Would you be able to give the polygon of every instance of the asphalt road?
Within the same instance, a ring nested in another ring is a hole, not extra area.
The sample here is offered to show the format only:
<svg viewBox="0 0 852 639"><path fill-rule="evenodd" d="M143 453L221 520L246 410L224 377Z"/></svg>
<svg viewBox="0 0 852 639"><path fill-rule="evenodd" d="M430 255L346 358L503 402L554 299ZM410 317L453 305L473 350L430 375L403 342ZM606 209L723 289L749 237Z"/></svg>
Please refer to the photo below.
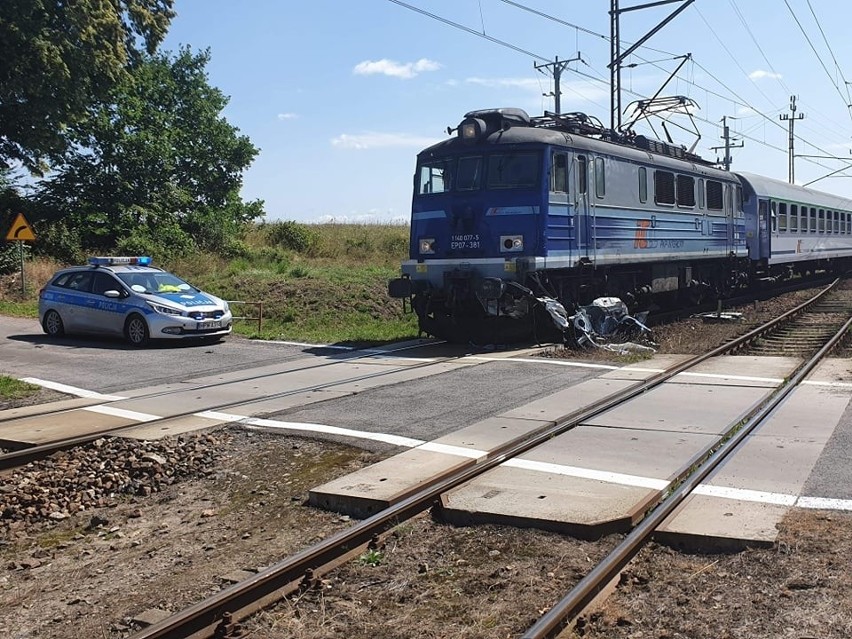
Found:
<svg viewBox="0 0 852 639"><path fill-rule="evenodd" d="M143 349L135 349L119 339L99 339L77 336L54 339L46 337L35 319L0 317L0 373L16 377L32 377L104 393L110 393L164 383L183 381L210 374L244 369L306 355L305 347L281 344L257 342L233 336L214 344L183 343L164 341Z"/></svg>
<svg viewBox="0 0 852 639"><path fill-rule="evenodd" d="M218 343L205 345L165 342L143 349L133 348L118 339L70 337L57 340L46 338L36 320L0 316L0 374L22 377L33 377L107 394L171 382L182 382L207 375L251 368L295 358L334 353L326 348L253 341L231 336ZM295 422L324 424L359 430L392 433L429 441L489 416L509 410L599 374L600 370L555 366L551 363L503 360L373 389L348 397L295 408L269 417ZM849 481L849 460L852 453L852 402L830 441L821 454L803 494L840 499L852 499L852 485ZM357 445L373 447L362 441Z"/></svg>

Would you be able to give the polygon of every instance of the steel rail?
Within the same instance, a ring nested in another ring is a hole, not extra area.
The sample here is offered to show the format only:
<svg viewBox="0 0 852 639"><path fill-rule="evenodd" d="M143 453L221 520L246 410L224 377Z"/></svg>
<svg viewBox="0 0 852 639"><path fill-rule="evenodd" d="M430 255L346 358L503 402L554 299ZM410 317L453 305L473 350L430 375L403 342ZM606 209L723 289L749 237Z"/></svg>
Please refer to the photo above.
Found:
<svg viewBox="0 0 852 639"><path fill-rule="evenodd" d="M560 422L511 440L477 463L462 469L446 473L428 486L418 489L407 497L349 528L313 545L272 566L132 635L132 639L154 639L195 636L210 637L217 624L230 625L234 617L241 618L278 594L289 592L304 578L321 572L322 568L337 563L344 554L350 554L376 540L377 536L391 527L424 511L436 502L441 494L465 483L511 458L520 455L583 422L657 386L686 370L712 357L729 352L810 307L836 286L840 280L836 281L812 298L768 323L706 353L682 362L631 387L615 393L583 409L576 411Z"/></svg>
<svg viewBox="0 0 852 639"><path fill-rule="evenodd" d="M522 635L522 639L543 639L553 637L570 624L618 574L650 539L653 533L685 498L733 451L761 424L774 414L788 396L805 378L835 347L852 327L851 316L837 332L778 389L768 400L758 407L743 425L729 439L715 443L713 449L696 471L687 477L647 516L626 536L624 540L542 617Z"/></svg>
<svg viewBox="0 0 852 639"><path fill-rule="evenodd" d="M25 448L0 455L0 471L18 467L57 452L95 441L103 437L120 436L123 432L142 426L151 426L194 415L200 411L196 409L177 413L157 419L139 423L134 423L95 433L77 436ZM403 369L377 371L330 382L321 383L271 394L255 399L231 401L207 407L202 411L215 411L289 396L377 378L398 373ZM462 359L465 355L440 358L430 361L408 365L403 370L407 371L424 368ZM228 383L240 383L276 374L265 374L252 378L243 379ZM286 372L301 372L331 364L324 364ZM86 409L82 407L73 409L65 409L56 413L58 415L73 411ZM365 354L345 360L366 358L372 355ZM194 388L179 389L179 392L199 390ZM134 401L141 397L129 397ZM0 441L4 441L1 435Z"/></svg>
<svg viewBox="0 0 852 639"><path fill-rule="evenodd" d="M179 388L159 391L125 398L118 400L107 400L100 402L105 404L120 401L149 399L178 393L209 389L236 383L253 381L284 374L297 373L333 366L339 363L379 356L390 356L396 353L432 345L440 345L446 342L436 341L412 345L392 350L382 351L363 349L354 349L348 353L342 354L338 360L314 364L301 368L278 372L273 372L226 381L206 383L193 386L183 386ZM35 417L54 414L58 415L85 408L81 406L36 412L20 417L16 416L4 417L0 416L0 424L24 418ZM278 363L298 361L300 354L278 358L264 359L257 363L260 367L272 363ZM215 371L211 373L205 370L204 374L225 374L234 371ZM316 348L328 348L318 344Z"/></svg>

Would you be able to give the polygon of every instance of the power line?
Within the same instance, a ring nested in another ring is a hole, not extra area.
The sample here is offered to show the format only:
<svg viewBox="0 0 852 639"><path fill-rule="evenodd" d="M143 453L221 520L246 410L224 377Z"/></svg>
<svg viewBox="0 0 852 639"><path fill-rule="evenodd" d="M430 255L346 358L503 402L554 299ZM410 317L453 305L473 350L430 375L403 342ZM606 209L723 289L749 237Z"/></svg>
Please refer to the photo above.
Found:
<svg viewBox="0 0 852 639"><path fill-rule="evenodd" d="M792 92L783 81L781 74L776 71L763 50L758 40L754 35L748 25L748 21L743 16L735 0L728 0L731 6L739 18L743 26L747 32L769 68L775 79L777 79L788 94L792 93Z"/></svg>
<svg viewBox="0 0 852 639"><path fill-rule="evenodd" d="M814 46L810 38L787 0L784 0L786 6L815 55L830 81L837 91L843 101L849 115L852 120L852 112L849 112L850 103L843 94Z"/></svg>
<svg viewBox="0 0 852 639"><path fill-rule="evenodd" d="M850 102L852 102L849 91L849 82L847 82L841 69L838 63L835 55L829 42L818 18L815 13L810 0L807 1L808 6L826 45L828 49L837 70L840 74L841 79L844 81L846 92L847 101L847 106L850 106Z"/></svg>
<svg viewBox="0 0 852 639"><path fill-rule="evenodd" d="M453 27L482 38L528 56L549 63L549 59L488 35L442 17L406 3L399 0L388 0L388 1L446 24Z"/></svg>
<svg viewBox="0 0 852 639"><path fill-rule="evenodd" d="M420 14L512 50L542 61L551 62L549 59L442 17L399 0L388 0L393 3ZM736 99L722 95L687 79L682 79L686 83L703 90L719 98L750 109L762 118L783 130L782 126L743 100L731 89L693 59L694 63L720 85L729 91ZM609 41L611 39L606 36L530 8L510 0L500 0L505 3L530 12L545 18ZM782 153L786 150L759 139L740 133L743 138ZM606 85L608 80L584 73L576 69L569 69L572 73ZM745 26L773 73L780 77L769 62L747 25ZM810 146L828 155L830 153L797 135L795 137ZM693 114L695 119L716 127L717 123ZM634 53L636 57L660 70L666 71L654 62L649 62ZM670 55L674 54L650 47L642 47L649 50ZM627 92L638 97L646 97L637 92L625 89ZM818 162L806 160L823 168L828 168ZM572 88L567 88L574 93L582 95ZM586 66L590 65L581 60Z"/></svg>

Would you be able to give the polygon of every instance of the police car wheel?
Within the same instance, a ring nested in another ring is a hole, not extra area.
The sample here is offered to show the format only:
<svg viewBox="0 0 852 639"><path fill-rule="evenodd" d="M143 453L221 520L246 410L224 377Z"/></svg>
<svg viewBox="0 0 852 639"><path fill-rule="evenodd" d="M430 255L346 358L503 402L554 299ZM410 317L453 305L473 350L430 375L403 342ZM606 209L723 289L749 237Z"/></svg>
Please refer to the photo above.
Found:
<svg viewBox="0 0 852 639"><path fill-rule="evenodd" d="M141 316L133 314L127 320L125 326L125 336L128 342L132 345L138 347L146 345L149 340L149 331L145 321Z"/></svg>
<svg viewBox="0 0 852 639"><path fill-rule="evenodd" d="M63 321L57 311L51 310L44 315L42 326L45 333L51 337L62 337L65 333Z"/></svg>

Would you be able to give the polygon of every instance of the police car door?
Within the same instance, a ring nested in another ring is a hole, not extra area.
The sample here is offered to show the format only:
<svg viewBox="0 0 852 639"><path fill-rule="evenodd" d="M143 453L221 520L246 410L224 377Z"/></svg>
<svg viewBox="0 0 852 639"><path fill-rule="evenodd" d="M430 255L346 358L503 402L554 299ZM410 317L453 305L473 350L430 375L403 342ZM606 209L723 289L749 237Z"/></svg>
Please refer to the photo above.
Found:
<svg viewBox="0 0 852 639"><path fill-rule="evenodd" d="M71 275L63 287L66 289L56 303L66 329L70 332L77 331L91 331L91 308L94 302L91 293L92 277L93 273L89 271L79 271Z"/></svg>
<svg viewBox="0 0 852 639"><path fill-rule="evenodd" d="M90 320L92 324L92 328L96 330L120 335L123 331L124 319L122 297L109 297L105 295L106 291L116 291L124 294L124 289L112 275L102 271L94 272L94 278L92 290L93 303Z"/></svg>

